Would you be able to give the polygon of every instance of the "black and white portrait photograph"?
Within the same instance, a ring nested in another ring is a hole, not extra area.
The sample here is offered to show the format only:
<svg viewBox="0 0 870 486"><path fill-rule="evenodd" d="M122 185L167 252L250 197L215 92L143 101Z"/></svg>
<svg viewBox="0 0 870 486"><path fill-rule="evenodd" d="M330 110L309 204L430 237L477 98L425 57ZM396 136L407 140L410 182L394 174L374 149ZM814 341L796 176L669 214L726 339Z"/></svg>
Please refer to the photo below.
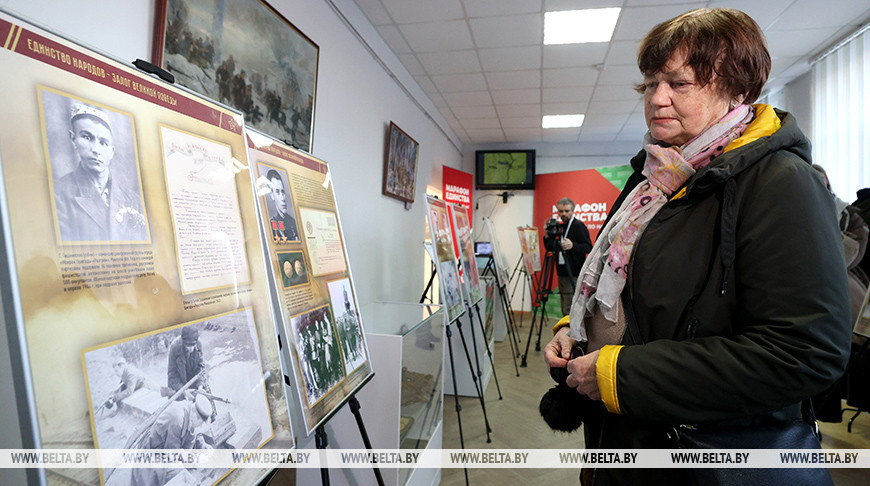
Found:
<svg viewBox="0 0 870 486"><path fill-rule="evenodd" d="M44 87L39 87L43 131L57 225L57 238L60 244L83 244L151 243L140 177L133 116L129 114Z"/></svg>
<svg viewBox="0 0 870 486"><path fill-rule="evenodd" d="M309 282L308 273L305 263L302 251L295 251L293 252L278 252L277 255L280 277L284 288L288 288L306 284Z"/></svg>
<svg viewBox="0 0 870 486"><path fill-rule="evenodd" d="M242 310L87 349L82 352L96 447L104 449L257 449L270 440L273 434L253 316L249 310ZM228 471L209 469L119 469L103 470L105 485L117 485L214 484Z"/></svg>
<svg viewBox="0 0 870 486"><path fill-rule="evenodd" d="M347 375L343 366L336 332L328 304L305 313L291 317L291 324L304 380L305 390L309 408L318 401Z"/></svg>
<svg viewBox="0 0 870 486"><path fill-rule="evenodd" d="M287 173L283 170L259 163L260 177L259 191L265 202L269 219L268 223L273 241L278 244L299 240L299 235L288 183Z"/></svg>
<svg viewBox="0 0 870 486"><path fill-rule="evenodd" d="M347 371L350 373L366 361L366 347L358 313L355 306L353 294L349 277L330 281L327 284L333 311L335 317L335 324L338 332Z"/></svg>

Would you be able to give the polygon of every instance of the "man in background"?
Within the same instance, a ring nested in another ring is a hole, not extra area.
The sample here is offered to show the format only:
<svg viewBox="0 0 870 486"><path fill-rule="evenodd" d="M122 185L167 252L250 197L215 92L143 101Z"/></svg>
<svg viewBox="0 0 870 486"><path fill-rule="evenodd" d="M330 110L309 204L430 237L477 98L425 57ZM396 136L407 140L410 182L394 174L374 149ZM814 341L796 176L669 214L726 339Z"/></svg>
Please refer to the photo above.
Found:
<svg viewBox="0 0 870 486"><path fill-rule="evenodd" d="M592 244L589 232L584 223L574 217L574 202L570 198L564 197L557 202L558 218L547 222L548 230L544 232L545 247L556 254L556 270L561 301L561 310L563 315L569 314L577 278L587 255L592 250Z"/></svg>

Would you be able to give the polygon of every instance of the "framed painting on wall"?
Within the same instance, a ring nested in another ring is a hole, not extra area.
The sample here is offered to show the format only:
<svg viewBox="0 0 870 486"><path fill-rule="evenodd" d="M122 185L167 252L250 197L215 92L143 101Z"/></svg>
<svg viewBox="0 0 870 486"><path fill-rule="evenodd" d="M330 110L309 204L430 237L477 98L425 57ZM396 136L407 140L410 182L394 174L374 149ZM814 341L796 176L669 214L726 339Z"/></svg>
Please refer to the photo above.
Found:
<svg viewBox="0 0 870 486"><path fill-rule="evenodd" d="M419 144L405 132L394 123L390 122L387 156L384 167L383 194L410 203L414 202L417 162Z"/></svg>
<svg viewBox="0 0 870 486"><path fill-rule="evenodd" d="M172 73L179 84L240 110L244 113L246 124L304 151L311 152L319 47L264 0L236 0L232 2L209 0L158 0L152 57L153 63Z"/></svg>

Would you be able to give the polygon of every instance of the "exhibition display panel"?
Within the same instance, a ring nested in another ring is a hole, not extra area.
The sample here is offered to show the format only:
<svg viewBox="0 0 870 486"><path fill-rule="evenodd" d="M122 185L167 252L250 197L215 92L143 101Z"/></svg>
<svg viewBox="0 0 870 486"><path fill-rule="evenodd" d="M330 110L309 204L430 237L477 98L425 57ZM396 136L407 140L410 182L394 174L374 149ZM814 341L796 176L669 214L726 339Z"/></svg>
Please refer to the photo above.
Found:
<svg viewBox="0 0 870 486"><path fill-rule="evenodd" d="M3 261L0 280L25 448L200 448L292 448L295 444L290 423L260 224L248 161L242 114L141 72L130 66L0 11L2 82L0 113L5 121L0 130L0 207ZM136 480L158 485L172 479L203 484L255 484L268 470L244 468L224 470L120 469L41 469L32 472L40 483L128 484ZM187 435L181 443L168 443L160 427L191 427L205 421L209 426Z"/></svg>
<svg viewBox="0 0 870 486"><path fill-rule="evenodd" d="M446 306L445 318L447 323L452 323L466 312L462 294L461 285L451 227L448 203L431 196L426 196L427 210L427 220L431 245L426 245L436 269L442 300Z"/></svg>
<svg viewBox="0 0 870 486"><path fill-rule="evenodd" d="M254 171L253 177L262 220L271 276L278 307L277 319L282 340L288 379L295 381L305 430L310 433L327 420L373 376L357 302L328 164L258 132L248 130L248 148Z"/></svg>

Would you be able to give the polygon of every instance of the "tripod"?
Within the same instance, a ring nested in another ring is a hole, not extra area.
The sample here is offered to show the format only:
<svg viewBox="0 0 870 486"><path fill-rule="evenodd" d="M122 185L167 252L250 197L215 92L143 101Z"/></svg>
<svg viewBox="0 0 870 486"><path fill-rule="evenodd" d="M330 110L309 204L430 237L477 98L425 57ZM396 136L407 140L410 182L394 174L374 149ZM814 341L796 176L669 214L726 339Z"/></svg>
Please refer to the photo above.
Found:
<svg viewBox="0 0 870 486"><path fill-rule="evenodd" d="M540 351L540 342L543 325L546 317L545 310L549 295L553 292L551 282L557 262L557 256L563 251L560 245L560 239L553 239L548 242L548 247L542 266L541 276L537 283L538 284L536 288L537 306L533 306L533 311L529 333L524 355L523 355L520 367L527 367L527 358L532 337L535 327L535 320L540 309L540 319L536 344L536 351ZM566 260L565 266L570 278L573 280L570 268Z"/></svg>
<svg viewBox="0 0 870 486"><path fill-rule="evenodd" d="M520 310L520 318L518 327L522 328L524 317L524 313L525 291L526 291L529 278L529 274L523 264L523 256L521 255L516 266L515 267L511 276L511 281L515 281L513 289L511 292L511 299L514 299L515 294L520 282L519 280L514 280L514 276L519 272L524 278L522 278L522 286Z"/></svg>

